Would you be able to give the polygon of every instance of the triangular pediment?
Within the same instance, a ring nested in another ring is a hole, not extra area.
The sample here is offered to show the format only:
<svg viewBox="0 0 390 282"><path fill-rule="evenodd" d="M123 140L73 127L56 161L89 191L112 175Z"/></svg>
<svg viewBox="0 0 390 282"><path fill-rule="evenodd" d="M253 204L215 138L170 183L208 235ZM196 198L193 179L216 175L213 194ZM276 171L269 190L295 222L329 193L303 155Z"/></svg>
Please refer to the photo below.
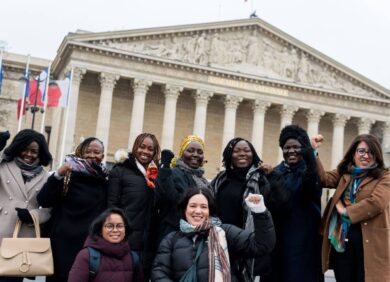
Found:
<svg viewBox="0 0 390 282"><path fill-rule="evenodd" d="M132 52L172 61L195 65L205 66L219 70L223 70L278 80L282 82L294 83L298 85L318 88L372 98L390 98L388 90L351 70L263 21L259 19L249 19L226 22L138 30L75 34L71 35L73 41L82 42L115 50Z"/></svg>

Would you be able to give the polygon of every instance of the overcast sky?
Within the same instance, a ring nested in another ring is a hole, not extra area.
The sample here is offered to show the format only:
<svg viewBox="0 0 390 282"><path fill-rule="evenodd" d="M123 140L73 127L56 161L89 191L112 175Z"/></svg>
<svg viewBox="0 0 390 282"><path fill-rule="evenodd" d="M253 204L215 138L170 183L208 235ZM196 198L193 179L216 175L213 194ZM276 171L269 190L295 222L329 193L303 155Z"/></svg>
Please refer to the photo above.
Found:
<svg viewBox="0 0 390 282"><path fill-rule="evenodd" d="M7 42L7 50L11 52L31 55L48 59L53 59L61 42L66 34L81 29L95 32L176 25L248 18L254 9L259 17L301 41L385 87L390 89L390 0L228 0L85 0L69 0L65 1L51 0L5 0L0 2L0 39Z"/></svg>

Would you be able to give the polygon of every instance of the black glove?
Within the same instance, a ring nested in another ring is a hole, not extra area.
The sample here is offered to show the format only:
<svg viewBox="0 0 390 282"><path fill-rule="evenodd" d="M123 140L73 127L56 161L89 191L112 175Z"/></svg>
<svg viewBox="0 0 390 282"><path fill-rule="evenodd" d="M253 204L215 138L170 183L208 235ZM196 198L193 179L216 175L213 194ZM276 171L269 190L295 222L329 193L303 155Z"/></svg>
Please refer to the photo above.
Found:
<svg viewBox="0 0 390 282"><path fill-rule="evenodd" d="M1 152L4 148L8 139L10 138L10 134L9 131L3 131L5 132L0 132L0 150Z"/></svg>
<svg viewBox="0 0 390 282"><path fill-rule="evenodd" d="M28 209L20 208L15 208L15 209L20 220L24 223L33 223L33 220L30 213L29 213Z"/></svg>
<svg viewBox="0 0 390 282"><path fill-rule="evenodd" d="M300 143L302 147L301 150L301 155L306 164L307 170L311 172L315 172L316 168L316 161L314 153L314 149L310 146L305 145L306 143L298 138L298 140Z"/></svg>
<svg viewBox="0 0 390 282"><path fill-rule="evenodd" d="M173 159L174 155L175 154L171 151L167 149L163 149L161 153L161 161L162 167L167 168L171 167L170 166L171 160Z"/></svg>

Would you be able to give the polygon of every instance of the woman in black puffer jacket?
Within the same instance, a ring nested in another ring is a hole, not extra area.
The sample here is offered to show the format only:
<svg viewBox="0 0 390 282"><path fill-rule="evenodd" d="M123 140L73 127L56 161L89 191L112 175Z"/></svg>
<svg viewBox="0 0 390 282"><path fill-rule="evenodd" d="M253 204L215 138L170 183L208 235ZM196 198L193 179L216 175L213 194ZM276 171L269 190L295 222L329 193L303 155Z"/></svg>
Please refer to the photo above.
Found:
<svg viewBox="0 0 390 282"><path fill-rule="evenodd" d="M244 257L258 257L270 253L275 243L275 234L272 219L264 204L263 197L258 194L249 194L245 201L253 216L254 226L254 232L250 232L229 224L223 224L215 217L216 209L212 195L208 189L198 188L191 188L185 194L179 205L182 215L180 223L180 231L173 232L166 236L161 243L153 267L151 277L153 281L238 281L236 273L232 273L229 258L229 251Z"/></svg>
<svg viewBox="0 0 390 282"><path fill-rule="evenodd" d="M157 225L152 222L156 219L157 212L154 205L155 179L157 175L158 158L160 154L160 148L156 138L153 134L145 133L141 133L136 139L131 153L124 152L121 156L118 152L114 155L117 163L111 171L109 176L108 199L108 206L118 207L124 210L127 219L133 231L129 237L130 247L140 255L144 271L145 281L148 281L151 266L156 248L155 240L153 236L157 233L151 229Z"/></svg>

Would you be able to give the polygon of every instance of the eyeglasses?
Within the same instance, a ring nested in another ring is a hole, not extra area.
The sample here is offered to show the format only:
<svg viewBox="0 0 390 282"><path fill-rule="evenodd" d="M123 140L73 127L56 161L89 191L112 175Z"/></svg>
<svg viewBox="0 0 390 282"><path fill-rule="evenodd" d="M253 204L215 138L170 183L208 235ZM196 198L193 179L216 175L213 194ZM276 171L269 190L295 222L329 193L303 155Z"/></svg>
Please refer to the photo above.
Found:
<svg viewBox="0 0 390 282"><path fill-rule="evenodd" d="M369 157L373 157L372 152L369 150L364 149L366 148L358 148L357 147L356 152L359 156L364 156L367 152L367 154Z"/></svg>
<svg viewBox="0 0 390 282"><path fill-rule="evenodd" d="M297 153L299 153L300 152L302 148L301 146L293 145L291 146L284 146L282 149L283 153L287 153L292 150L293 151Z"/></svg>
<svg viewBox="0 0 390 282"><path fill-rule="evenodd" d="M119 231L123 231L125 229L125 225L123 224L117 224L107 223L109 224L105 224L104 227L107 231L112 232L115 228Z"/></svg>

